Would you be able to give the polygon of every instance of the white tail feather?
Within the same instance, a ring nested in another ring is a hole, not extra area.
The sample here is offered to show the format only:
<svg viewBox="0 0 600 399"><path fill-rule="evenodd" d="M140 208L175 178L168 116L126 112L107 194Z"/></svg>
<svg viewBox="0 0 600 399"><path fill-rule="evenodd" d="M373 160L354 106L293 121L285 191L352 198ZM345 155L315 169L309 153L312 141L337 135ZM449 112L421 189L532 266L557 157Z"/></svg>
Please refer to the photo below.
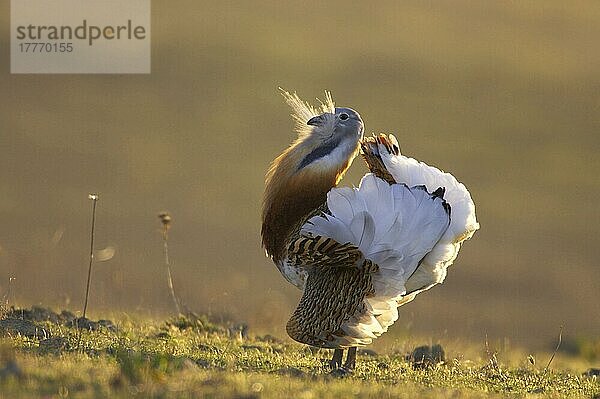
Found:
<svg viewBox="0 0 600 399"><path fill-rule="evenodd" d="M467 189L450 174L405 156L391 154L381 143L376 150L388 171L398 184L391 185L371 174L364 175L358 188L334 188L328 193L327 204L331 215L315 216L302 226L301 234L306 235L318 235L331 238L342 244L351 243L357 246L366 258L379 266L378 271L372 274L373 294L364 299L366 314L352 316L342 326L345 335L337 337L337 344L342 347L366 345L383 333L398 319L398 307L413 300L418 293L428 289L444 280L447 268L456 258L462 242L471 237L479 227L475 214L475 207ZM443 198L430 194L441 187L445 189ZM450 218L444 201L452 207ZM390 136L391 143L397 143L394 137Z"/></svg>
<svg viewBox="0 0 600 399"><path fill-rule="evenodd" d="M344 331L359 344L383 333L398 318L397 303L406 292L405 284L420 262L431 250L447 229L450 221L443 199L431 195L422 187L411 187L401 184L391 185L372 174L367 174L362 178L359 188L334 188L328 193L327 204L332 215L317 216L310 219L302 228L302 235L322 235L333 239L343 244L349 242L357 246L365 257L379 266L379 271L373 274L372 281L375 291L374 296L365 299L371 317L361 320L348 321L344 326Z"/></svg>
<svg viewBox="0 0 600 399"><path fill-rule="evenodd" d="M419 267L406 283L407 292L419 292L444 281L446 274L446 270L456 258L462 242L470 238L479 227L475 213L475 207L470 194L464 185L457 181L455 177L434 167L405 156L390 154L384 145L378 144L378 150L379 154L387 170L398 183L403 183L410 186L423 185L430 191L436 190L439 186L445 188L444 198L451 205L451 221L449 227L436 245L424 259ZM389 136L392 141L397 142L394 136Z"/></svg>

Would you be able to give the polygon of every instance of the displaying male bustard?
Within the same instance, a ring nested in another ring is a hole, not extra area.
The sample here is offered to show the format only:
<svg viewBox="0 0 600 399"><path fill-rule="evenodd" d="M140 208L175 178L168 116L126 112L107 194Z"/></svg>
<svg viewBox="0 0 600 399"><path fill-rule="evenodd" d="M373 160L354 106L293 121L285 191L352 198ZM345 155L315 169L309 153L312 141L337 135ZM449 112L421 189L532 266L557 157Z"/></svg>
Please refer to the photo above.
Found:
<svg viewBox="0 0 600 399"><path fill-rule="evenodd" d="M272 162L267 175L262 217L262 243L267 253L287 280L304 291L300 302L287 324L287 333L296 341L317 347L335 349L331 365L335 368L342 366L343 349L349 348L343 369L351 371L355 367L357 347L367 345L386 331L398 318L398 307L414 299L417 294L443 282L448 268L456 258L462 242L471 237L478 228L473 201L467 189L450 174L402 155L395 137L383 135L363 138L364 124L359 114L351 108L336 108L329 93L318 110L301 100L297 95L283 92L287 102L292 107L298 138ZM365 174L358 187L336 187L360 150L371 173Z"/></svg>

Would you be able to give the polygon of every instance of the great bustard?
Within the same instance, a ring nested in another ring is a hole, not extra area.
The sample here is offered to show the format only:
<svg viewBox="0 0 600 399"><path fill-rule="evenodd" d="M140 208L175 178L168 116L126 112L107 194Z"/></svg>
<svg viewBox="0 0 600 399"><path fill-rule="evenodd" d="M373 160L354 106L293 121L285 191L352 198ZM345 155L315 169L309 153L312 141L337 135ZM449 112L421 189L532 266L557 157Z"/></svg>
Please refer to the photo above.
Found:
<svg viewBox="0 0 600 399"><path fill-rule="evenodd" d="M456 258L462 242L471 237L478 228L473 201L467 189L450 174L400 154L398 143L394 136L379 135L363 139L364 125L359 113L349 108L336 108L329 93L318 110L301 100L297 95L283 92L286 100L292 108L297 125L298 138L273 161L267 175L262 217L262 243L267 253L287 280L304 291L300 303L287 324L287 333L295 340L312 346L335 349L331 365L336 368L341 366L344 348L349 349L343 369L352 370L355 366L357 347L367 345L387 330L398 318L397 307L413 300L416 295L442 282L446 275L446 270ZM358 188L336 187L360 150L371 172L363 177Z"/></svg>

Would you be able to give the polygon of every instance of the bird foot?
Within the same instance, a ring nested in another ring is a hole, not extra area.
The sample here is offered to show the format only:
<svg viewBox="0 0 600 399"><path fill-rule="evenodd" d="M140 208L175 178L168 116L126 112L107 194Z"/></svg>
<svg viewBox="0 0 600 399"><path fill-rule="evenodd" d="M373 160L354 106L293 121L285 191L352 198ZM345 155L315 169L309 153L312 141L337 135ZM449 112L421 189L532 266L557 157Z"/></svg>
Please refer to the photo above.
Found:
<svg viewBox="0 0 600 399"><path fill-rule="evenodd" d="M353 374L355 370L343 366L342 367L338 367L332 370L330 373L331 376L339 378L344 378L349 376Z"/></svg>
<svg viewBox="0 0 600 399"><path fill-rule="evenodd" d="M327 360L325 364L332 370L336 370L338 368L342 366L343 350L341 349L335 349L334 352L332 359L328 360Z"/></svg>
<svg viewBox="0 0 600 399"><path fill-rule="evenodd" d="M326 360L328 361L324 361L325 365L329 367L331 370L335 370L341 367L342 365L341 361L331 360Z"/></svg>

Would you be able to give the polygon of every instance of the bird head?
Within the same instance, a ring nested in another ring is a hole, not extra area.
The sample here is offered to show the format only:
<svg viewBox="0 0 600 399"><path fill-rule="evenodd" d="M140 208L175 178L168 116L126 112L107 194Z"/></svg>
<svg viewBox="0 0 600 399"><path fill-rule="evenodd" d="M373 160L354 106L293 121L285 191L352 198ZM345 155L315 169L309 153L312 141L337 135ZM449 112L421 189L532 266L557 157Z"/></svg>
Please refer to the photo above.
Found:
<svg viewBox="0 0 600 399"><path fill-rule="evenodd" d="M274 162L272 166L278 165L283 166L292 174L303 174L307 172L323 173L327 171L345 170L356 154L357 149L364 132L364 124L359 114L353 109L340 107L336 108L330 93L326 92L325 101L321 102L320 107L316 108L301 100L295 93L291 94L283 91L284 97L292 109L292 116L295 120L298 137Z"/></svg>
<svg viewBox="0 0 600 399"><path fill-rule="evenodd" d="M311 118L305 123L312 127L310 131L298 145L296 149L301 155L296 172L302 172L304 168L334 169L347 163L356 151L359 142L362 138L364 130L364 124L359 114L351 108L334 108L332 112L326 112Z"/></svg>
<svg viewBox="0 0 600 399"><path fill-rule="evenodd" d="M297 95L282 91L284 97L293 110L292 115L296 122L297 139L273 161L266 177L266 185L263 206L263 245L274 258L281 256L285 238L299 221L324 203L328 191L338 184L359 151L359 144L364 132L364 124L359 114L351 108L335 107L330 93L326 92L326 99L316 108L301 100Z"/></svg>

